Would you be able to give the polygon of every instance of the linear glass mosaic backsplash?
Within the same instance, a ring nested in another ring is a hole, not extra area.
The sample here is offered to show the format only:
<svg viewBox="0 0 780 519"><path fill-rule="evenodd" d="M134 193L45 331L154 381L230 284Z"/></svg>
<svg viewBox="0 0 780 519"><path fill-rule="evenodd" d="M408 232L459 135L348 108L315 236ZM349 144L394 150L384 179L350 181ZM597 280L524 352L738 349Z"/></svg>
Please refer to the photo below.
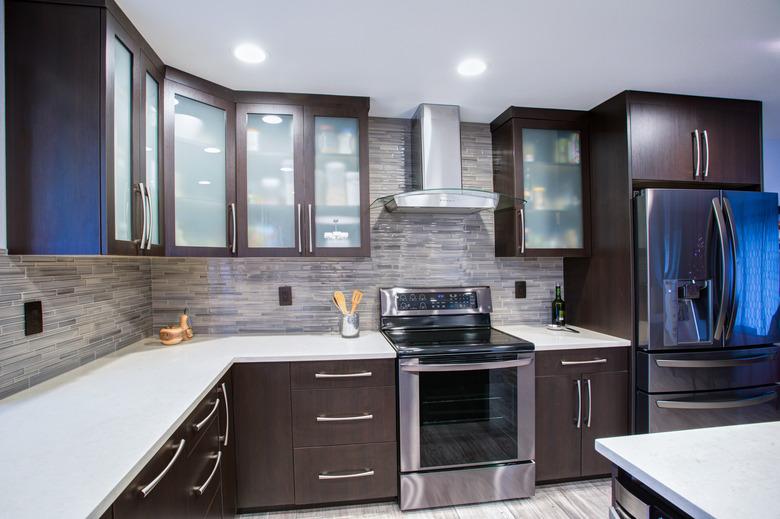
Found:
<svg viewBox="0 0 780 519"><path fill-rule="evenodd" d="M178 312L188 306L196 333L287 333L332 331L337 329L338 313L330 302L332 292L337 289L348 291L357 288L365 292L360 312L361 329L376 329L378 324L378 287L398 286L488 285L492 288L495 324L543 323L549 319L549 307L555 283L562 282L562 260L558 258L530 259L494 257L493 213L485 212L473 215L390 214L375 208L371 212L371 257L351 260L336 259L204 258L155 258L151 266L154 328L175 322ZM410 184L410 124L408 120L371 118L369 126L371 199L405 190ZM491 134L488 125L463 123L462 128L463 183L465 187L492 190ZM278 286L292 286L293 306L278 306ZM514 299L514 280L527 280L527 299Z"/></svg>

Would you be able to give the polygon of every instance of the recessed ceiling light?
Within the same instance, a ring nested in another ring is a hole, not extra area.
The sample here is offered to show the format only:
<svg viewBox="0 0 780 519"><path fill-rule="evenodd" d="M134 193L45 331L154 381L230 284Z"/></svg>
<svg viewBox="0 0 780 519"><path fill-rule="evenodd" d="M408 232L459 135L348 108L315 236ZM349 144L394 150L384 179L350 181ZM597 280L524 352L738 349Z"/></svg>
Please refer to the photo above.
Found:
<svg viewBox="0 0 780 519"><path fill-rule="evenodd" d="M251 43L244 43L235 47L233 52L235 57L241 61L248 63L255 64L263 62L266 58L266 54L265 51L256 45Z"/></svg>
<svg viewBox="0 0 780 519"><path fill-rule="evenodd" d="M205 149L204 147L204 152L212 154L217 154L221 152L222 151L218 148L214 147L206 147Z"/></svg>
<svg viewBox="0 0 780 519"><path fill-rule="evenodd" d="M266 115L262 117L262 121L268 124L278 124L282 122L282 118L277 115Z"/></svg>
<svg viewBox="0 0 780 519"><path fill-rule="evenodd" d="M487 67L485 62L483 60L476 58L471 58L461 61L457 67L458 73L464 76L473 76L481 74L485 71Z"/></svg>
<svg viewBox="0 0 780 519"><path fill-rule="evenodd" d="M280 171L285 172L292 172L293 170L293 168L291 167L282 167L281 166Z"/></svg>
<svg viewBox="0 0 780 519"><path fill-rule="evenodd" d="M197 184L202 185L211 185L211 182L207 180L201 180L197 182L199 183Z"/></svg>

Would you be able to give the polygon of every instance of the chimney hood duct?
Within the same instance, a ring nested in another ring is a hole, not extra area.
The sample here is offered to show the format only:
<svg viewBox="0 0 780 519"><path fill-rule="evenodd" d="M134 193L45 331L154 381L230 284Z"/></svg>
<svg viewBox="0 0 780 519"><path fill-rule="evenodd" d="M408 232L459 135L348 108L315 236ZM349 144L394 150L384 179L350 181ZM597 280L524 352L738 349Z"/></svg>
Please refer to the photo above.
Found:
<svg viewBox="0 0 780 519"><path fill-rule="evenodd" d="M412 119L412 138L411 143L412 165L412 191L397 194L378 200L391 212L444 213L467 214L487 210L495 210L499 201L499 193L462 188L460 116L460 107L454 105L420 104Z"/></svg>

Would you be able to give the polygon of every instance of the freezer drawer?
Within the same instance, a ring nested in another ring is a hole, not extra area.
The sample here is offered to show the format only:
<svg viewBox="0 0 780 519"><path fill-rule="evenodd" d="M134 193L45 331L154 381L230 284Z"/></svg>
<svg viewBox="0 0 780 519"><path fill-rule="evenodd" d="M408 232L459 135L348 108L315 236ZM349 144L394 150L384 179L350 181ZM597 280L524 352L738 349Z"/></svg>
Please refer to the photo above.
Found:
<svg viewBox="0 0 780 519"><path fill-rule="evenodd" d="M648 393L675 392L734 389L755 386L773 384L780 381L780 346L736 350L724 349L705 352L671 353L654 354L641 351L637 353L636 366L636 380L637 388Z"/></svg>
<svg viewBox="0 0 780 519"><path fill-rule="evenodd" d="M780 420L780 385L771 385L748 389L695 393L678 393L658 395L637 391L637 433L659 432L772 421Z"/></svg>

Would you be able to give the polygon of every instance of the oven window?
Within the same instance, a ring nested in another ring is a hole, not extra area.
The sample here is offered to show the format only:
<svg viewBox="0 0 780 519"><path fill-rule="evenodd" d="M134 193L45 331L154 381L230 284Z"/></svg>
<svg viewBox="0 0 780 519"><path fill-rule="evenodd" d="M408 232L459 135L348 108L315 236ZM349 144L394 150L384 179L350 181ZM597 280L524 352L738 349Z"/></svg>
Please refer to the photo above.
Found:
<svg viewBox="0 0 780 519"><path fill-rule="evenodd" d="M419 373L420 407L420 468L426 468L516 460L518 456L517 399L517 367L489 370Z"/></svg>

